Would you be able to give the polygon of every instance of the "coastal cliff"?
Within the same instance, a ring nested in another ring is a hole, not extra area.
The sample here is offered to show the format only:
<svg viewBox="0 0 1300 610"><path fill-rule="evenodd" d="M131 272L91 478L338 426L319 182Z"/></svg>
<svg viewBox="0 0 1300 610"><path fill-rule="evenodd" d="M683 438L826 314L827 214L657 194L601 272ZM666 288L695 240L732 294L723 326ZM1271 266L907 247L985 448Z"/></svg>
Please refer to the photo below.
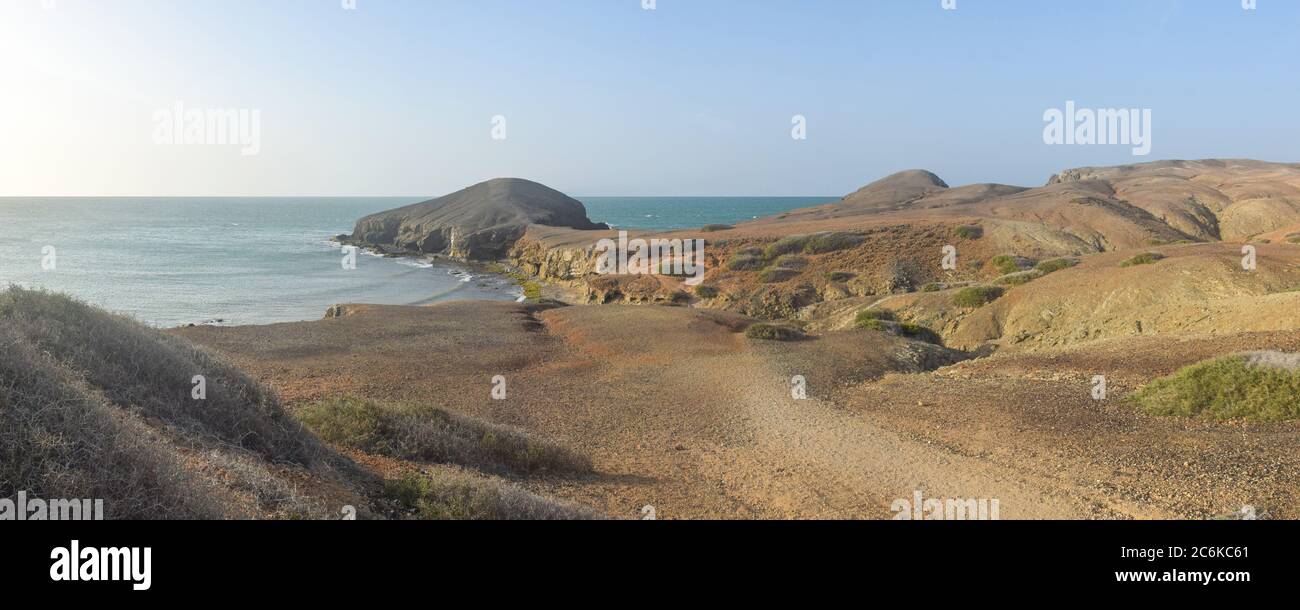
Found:
<svg viewBox="0 0 1300 610"><path fill-rule="evenodd" d="M513 178L499 178L480 183L443 197L364 217L358 221L352 234L340 238L345 243L407 253L442 254L467 260L497 260L503 257L530 225L564 227L580 230L608 229L607 225L591 222L582 203L555 190L535 182Z"/></svg>

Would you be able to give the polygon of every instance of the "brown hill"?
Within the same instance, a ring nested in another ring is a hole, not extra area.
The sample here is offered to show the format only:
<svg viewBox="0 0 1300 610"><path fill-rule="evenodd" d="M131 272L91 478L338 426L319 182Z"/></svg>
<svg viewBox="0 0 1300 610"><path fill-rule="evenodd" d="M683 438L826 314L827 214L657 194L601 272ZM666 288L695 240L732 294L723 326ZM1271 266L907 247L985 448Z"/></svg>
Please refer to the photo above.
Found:
<svg viewBox="0 0 1300 610"><path fill-rule="evenodd" d="M845 197L839 203L790 212L739 226L740 230L776 232L783 226L804 225L807 230L937 222L983 224L986 233L1005 247L1030 247L1038 255L1073 254L1143 247L1154 241L1191 241L1243 240L1300 223L1300 165L1244 160L1206 160L1202 161L1168 161L1103 168L1080 168L1061 172L1041 187L1029 188L984 183L951 189L931 173L915 170L889 176Z"/></svg>

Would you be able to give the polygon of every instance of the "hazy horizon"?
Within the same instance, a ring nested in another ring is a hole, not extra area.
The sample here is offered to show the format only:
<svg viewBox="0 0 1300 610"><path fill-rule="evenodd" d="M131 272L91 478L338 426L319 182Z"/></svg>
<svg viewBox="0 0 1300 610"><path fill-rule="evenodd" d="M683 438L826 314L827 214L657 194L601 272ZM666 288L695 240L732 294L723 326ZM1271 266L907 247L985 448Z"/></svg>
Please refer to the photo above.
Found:
<svg viewBox="0 0 1300 610"><path fill-rule="evenodd" d="M578 197L838 197L898 170L930 169L952 185L990 182L1037 187L1062 169L1176 159L1245 158L1298 162L1290 144L1300 134L1293 113L1300 83L1274 76L1294 72L1300 4L1261 1L1253 11L1232 0L1212 4L1179 0L1056 2L958 0L946 11L939 0L844 2L658 1L647 11L639 0L571 2L360 0L349 11L340 0L121 1L0 0L0 73L8 86L0 101L0 197L435 197L496 176L526 177ZM1083 107L1151 110L1153 142L1149 156L1136 156L1124 145L1052 146L1043 142L1044 112L1071 102ZM255 117L256 146L160 143L174 109L178 128L185 112L244 112ZM803 117L807 139L792 138L793 118ZM504 139L493 139L501 116Z"/></svg>

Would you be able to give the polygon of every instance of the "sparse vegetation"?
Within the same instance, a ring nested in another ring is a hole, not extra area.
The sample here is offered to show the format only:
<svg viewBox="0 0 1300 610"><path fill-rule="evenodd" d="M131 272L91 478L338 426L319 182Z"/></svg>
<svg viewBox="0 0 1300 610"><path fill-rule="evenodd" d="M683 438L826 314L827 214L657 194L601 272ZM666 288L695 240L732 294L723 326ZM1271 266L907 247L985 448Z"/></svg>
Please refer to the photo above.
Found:
<svg viewBox="0 0 1300 610"><path fill-rule="evenodd" d="M1300 356L1275 352L1255 352L1217 358L1186 367L1170 376L1153 381L1131 396L1130 400L1147 413L1170 416L1202 417L1219 420L1238 419L1261 421L1282 421L1300 418Z"/></svg>
<svg viewBox="0 0 1300 610"><path fill-rule="evenodd" d="M962 289L953 295L953 302L957 307L972 308L980 307L1001 297L1003 293L1003 289L995 286L971 286Z"/></svg>
<svg viewBox="0 0 1300 610"><path fill-rule="evenodd" d="M941 344L941 337L929 328L917 324L909 323L899 323L897 326L898 333L902 335L916 340L934 344Z"/></svg>
<svg viewBox="0 0 1300 610"><path fill-rule="evenodd" d="M885 309L875 308L868 308L858 312L855 318L855 324L859 327L866 328L871 322L886 321L891 321L895 320L895 316L893 312Z"/></svg>
<svg viewBox="0 0 1300 610"><path fill-rule="evenodd" d="M1004 275L1015 273L1023 269L1019 258L1011 255L1003 255L994 256L989 262L990 265Z"/></svg>
<svg viewBox="0 0 1300 610"><path fill-rule="evenodd" d="M706 224L700 228L700 232L713 232L724 231L734 229L734 227L730 225L724 224Z"/></svg>
<svg viewBox="0 0 1300 610"><path fill-rule="evenodd" d="M749 326L745 331L745 336L752 339L776 341L794 341L806 338L802 330L788 325L764 323L756 323Z"/></svg>
<svg viewBox="0 0 1300 610"><path fill-rule="evenodd" d="M858 320L855 324L860 329L882 332L888 332L890 327L888 325L889 321L877 319Z"/></svg>
<svg viewBox="0 0 1300 610"><path fill-rule="evenodd" d="M283 409L273 394L228 363L187 342L62 295L10 287L0 297L0 433L0 498L24 490L36 498L103 498L106 519L223 518L261 515L318 514L314 504L268 470L271 464L322 470L337 468L342 460L301 426ZM228 488L238 488L250 496L254 506L230 505L226 495ZM201 404L191 398L195 374L203 375L206 394ZM209 473L222 471L220 481Z"/></svg>
<svg viewBox="0 0 1300 610"><path fill-rule="evenodd" d="M447 471L426 475L411 474L385 483L385 496L397 505L398 509L412 518L428 520L563 520L592 519L597 517L588 510L541 497L504 482L460 472Z"/></svg>
<svg viewBox="0 0 1300 610"><path fill-rule="evenodd" d="M495 472L509 471L525 474L540 472L588 472L592 468L589 460L557 445L537 439L522 431L423 405L388 405L357 398L339 398L318 403L304 409L300 417L312 430L331 443L393 458L455 464Z"/></svg>
<svg viewBox="0 0 1300 610"><path fill-rule="evenodd" d="M894 313L888 310L873 308L868 308L859 312L855 319L855 326L861 329L889 333L931 343L941 344L940 337L930 329L918 324L897 322Z"/></svg>
<svg viewBox="0 0 1300 610"><path fill-rule="evenodd" d="M811 236L804 245L803 251L808 254L821 254L853 248L864 241L864 237L856 234L839 232L832 233L821 233Z"/></svg>
<svg viewBox="0 0 1300 610"><path fill-rule="evenodd" d="M1288 243L1295 244L1300 244L1300 233L1290 233L1285 238Z"/></svg>
<svg viewBox="0 0 1300 610"><path fill-rule="evenodd" d="M853 273L841 271L826 272L826 278L828 281L840 283L848 282L856 277Z"/></svg>
<svg viewBox="0 0 1300 610"><path fill-rule="evenodd" d="M764 256L770 261L783 255L801 253L814 255L834 252L854 247L863 242L865 237L854 233L836 232L829 232L810 235L793 235L784 237L769 245L764 252Z"/></svg>
<svg viewBox="0 0 1300 610"><path fill-rule="evenodd" d="M766 263L762 256L749 253L740 253L733 256L728 260L727 265L728 269L734 271L755 271L764 267Z"/></svg>
<svg viewBox="0 0 1300 610"><path fill-rule="evenodd" d="M715 298L719 295L719 291L715 287L709 286L701 285L695 287L694 291L696 296L702 299L711 299Z"/></svg>
<svg viewBox="0 0 1300 610"><path fill-rule="evenodd" d="M774 267L796 270L805 268L808 264L808 260L802 256L794 255L783 255L774 262Z"/></svg>
<svg viewBox="0 0 1300 610"><path fill-rule="evenodd" d="M1055 258L1040 262L1034 268L1044 274L1049 274L1058 271L1073 267L1079 264L1078 259L1064 258Z"/></svg>
<svg viewBox="0 0 1300 610"><path fill-rule="evenodd" d="M763 283L776 283L786 281L798 275L798 271L791 269L779 267L772 267L760 271L759 278Z"/></svg>
<svg viewBox="0 0 1300 610"><path fill-rule="evenodd" d="M1166 257L1161 254L1153 252L1147 252L1132 257L1121 262L1119 266L1125 268L1133 266L1152 264Z"/></svg>
<svg viewBox="0 0 1300 610"><path fill-rule="evenodd" d="M944 284L937 282L931 282L922 286L920 289L921 292L937 292L945 289Z"/></svg>
<svg viewBox="0 0 1300 610"><path fill-rule="evenodd" d="M1006 286L1018 286L1028 283L1045 275L1046 274L1036 269L1032 269L1025 271L1017 272L1000 277L995 280L995 283Z"/></svg>
<svg viewBox="0 0 1300 610"><path fill-rule="evenodd" d="M982 227L975 225L963 225L958 227L954 230L954 234L958 237L963 239L974 240L980 239L983 235L983 231Z"/></svg>
<svg viewBox="0 0 1300 610"><path fill-rule="evenodd" d="M769 245L764 252L764 256L769 260L773 260L783 255L802 252L811 238L807 235L793 235L784 237Z"/></svg>

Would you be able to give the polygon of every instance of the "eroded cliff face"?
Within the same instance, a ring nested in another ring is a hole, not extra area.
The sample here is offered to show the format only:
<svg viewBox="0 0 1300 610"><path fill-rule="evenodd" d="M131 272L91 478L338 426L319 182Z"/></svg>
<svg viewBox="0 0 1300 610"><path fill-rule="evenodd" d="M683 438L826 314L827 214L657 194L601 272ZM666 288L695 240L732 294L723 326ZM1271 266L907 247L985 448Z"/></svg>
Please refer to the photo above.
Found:
<svg viewBox="0 0 1300 610"><path fill-rule="evenodd" d="M584 281L587 275L596 273L596 256L594 242L589 246L553 246L538 240L527 234L513 243L505 258L514 266L526 273L545 281L575 285Z"/></svg>

